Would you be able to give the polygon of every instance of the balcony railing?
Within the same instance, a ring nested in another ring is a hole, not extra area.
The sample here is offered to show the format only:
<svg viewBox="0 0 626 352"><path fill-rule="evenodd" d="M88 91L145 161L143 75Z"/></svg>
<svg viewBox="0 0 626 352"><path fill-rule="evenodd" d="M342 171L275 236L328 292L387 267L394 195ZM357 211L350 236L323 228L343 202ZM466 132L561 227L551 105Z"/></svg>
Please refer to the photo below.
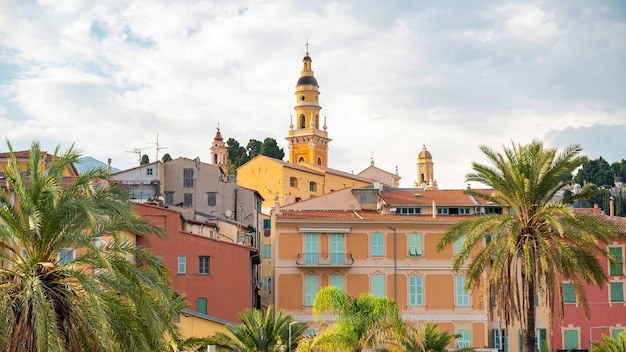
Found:
<svg viewBox="0 0 626 352"><path fill-rule="evenodd" d="M349 266L355 263L351 253L299 253L296 262L297 265L306 266Z"/></svg>

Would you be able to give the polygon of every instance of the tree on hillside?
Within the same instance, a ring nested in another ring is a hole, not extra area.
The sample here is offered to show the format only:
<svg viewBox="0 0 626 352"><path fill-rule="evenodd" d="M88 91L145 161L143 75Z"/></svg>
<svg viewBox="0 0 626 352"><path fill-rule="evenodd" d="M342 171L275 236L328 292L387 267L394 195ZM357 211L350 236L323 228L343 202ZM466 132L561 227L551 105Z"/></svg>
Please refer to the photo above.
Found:
<svg viewBox="0 0 626 352"><path fill-rule="evenodd" d="M375 348L381 344L396 345L398 333L402 328L402 324L400 311L395 301L387 297L376 297L367 292L356 297L351 297L336 287L326 286L319 290L315 297L313 305L313 314L320 318L324 313L328 313L335 318L335 323L318 334L313 345L334 350L348 350L357 352L370 348Z"/></svg>
<svg viewBox="0 0 626 352"><path fill-rule="evenodd" d="M284 315L281 309L276 316L274 306L270 306L265 314L259 310L247 310L240 314L239 318L242 324L234 326L226 326L232 336L221 332L219 332L212 336L213 343L222 351L228 351L245 352L249 351L266 352L275 352L291 350L295 351L298 344L303 337L308 327L307 323L300 323L289 325L294 321L292 317L288 315ZM291 348L289 348L289 331L291 331Z"/></svg>
<svg viewBox="0 0 626 352"><path fill-rule="evenodd" d="M239 142L232 138L229 138L227 142L227 152L229 167L229 174L236 174L236 169L258 155L263 155L281 160L284 158L284 153L283 149L278 147L276 140L268 137L263 142L253 139L250 140L245 148L241 146Z"/></svg>
<svg viewBox="0 0 626 352"><path fill-rule="evenodd" d="M597 159L591 160L585 159L577 173L574 179L578 184L583 185L587 183L593 183L601 187L605 186L612 187L614 183L614 172L608 162L601 157Z"/></svg>
<svg viewBox="0 0 626 352"><path fill-rule="evenodd" d="M76 177L64 178L64 172L81 156L71 147L62 154L57 146L52 160L45 168L41 149L37 141L32 143L27 173L22 171L11 144L7 142L10 153L5 175L7 189L11 189L14 199L0 189L0 260L4 263L0 269L0 350L12 352L36 351L41 352L64 351L160 351L166 344L166 335L176 340L179 336L174 320L182 306L182 300L174 298L174 293L168 284L168 273L157 257L125 240L124 233L164 235L162 229L154 226L134 213L126 191L119 186L107 182L109 176L104 168L91 169ZM135 265L135 260L140 261L142 266Z"/></svg>
<svg viewBox="0 0 626 352"><path fill-rule="evenodd" d="M480 288L483 299L495 297L495 307L489 305L491 312L506 328L514 322L519 323L523 332L523 352L535 351L535 300L537 296L553 313L556 301L560 306L560 319L563 313L562 298L564 290L575 293L579 305L588 317L590 312L583 284L589 284L601 287L606 283L607 277L600 262L607 257L606 243L618 236L619 230L610 222L599 216L574 213L566 204L551 201L554 195L570 182L563 181L565 176L581 165L585 158L578 156L582 149L577 145L569 146L560 152L555 148L546 148L541 141L535 140L527 145L513 145L502 153L497 153L485 146L479 147L491 163L487 164L472 163L473 172L466 175L466 181L478 182L493 188L493 192L482 190L467 189L466 194L492 202L510 211L501 215L484 215L459 222L443 235L437 245L439 251L458 240L463 240L462 248L453 261L453 268L456 272L467 264L466 289ZM574 197L587 197L584 192ZM485 246L488 237L492 240ZM476 254L476 247L481 250Z"/></svg>

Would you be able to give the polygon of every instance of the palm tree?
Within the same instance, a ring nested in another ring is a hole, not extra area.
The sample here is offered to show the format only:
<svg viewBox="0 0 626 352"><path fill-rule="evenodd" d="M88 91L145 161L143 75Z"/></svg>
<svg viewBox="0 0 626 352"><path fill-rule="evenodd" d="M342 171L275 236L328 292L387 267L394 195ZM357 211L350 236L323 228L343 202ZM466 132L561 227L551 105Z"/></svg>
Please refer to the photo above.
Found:
<svg viewBox="0 0 626 352"><path fill-rule="evenodd" d="M292 317L288 315L284 315L281 309L275 317L275 310L273 306L269 306L265 314L259 310L247 310L240 314L239 318L242 324L235 326L228 326L227 328L233 336L220 332L217 333L211 337L220 351L231 351L242 352L246 351L269 352L275 352L292 350L295 351L300 340L304 337L308 324L295 322ZM291 333L291 348L289 348L289 336Z"/></svg>
<svg viewBox="0 0 626 352"><path fill-rule="evenodd" d="M603 334L603 343L597 342L593 342L593 347L594 345L593 351L598 352L626 352L626 331L621 331L615 339L613 339Z"/></svg>
<svg viewBox="0 0 626 352"><path fill-rule="evenodd" d="M514 321L519 322L523 333L523 350L527 352L534 351L535 337L535 299L537 294L548 306L550 312L554 311L555 301L559 303L562 318L562 282L569 281L580 305L588 316L589 309L583 285L589 284L601 287L608 280L598 258L608 255L605 244L618 234L618 229L610 222L598 216L576 214L562 202L553 201L553 197L565 186L574 182L567 177L585 160L579 154L582 149L577 145L572 145L559 152L554 148L546 148L541 141L535 140L527 145L514 145L505 149L503 154L495 152L485 146L480 147L492 165L472 163L473 173L466 175L466 181L479 182L494 189L490 190L467 189L465 194L491 202L509 211L502 215L484 215L459 222L443 235L437 246L439 250L460 239L465 240L462 249L456 256L453 263L453 269L458 271L468 263L467 270L466 289L481 288L482 298L495 297L496 308L490 307L491 312L507 327ZM587 194L581 193L575 198L585 198ZM485 240L488 236L492 239L485 247Z"/></svg>
<svg viewBox="0 0 626 352"><path fill-rule="evenodd" d="M390 346L397 345L397 337L402 328L401 315L396 302L386 297L376 297L367 292L356 297L351 297L336 287L326 285L316 294L313 306L313 313L320 318L326 311L336 318L334 323L319 333L315 340L315 345L338 350L360 351L367 348L375 349L386 344Z"/></svg>
<svg viewBox="0 0 626 352"><path fill-rule="evenodd" d="M161 350L165 337L178 338L174 318L183 303L174 294L167 281L167 272L156 257L126 240L123 233L153 233L161 236L163 231L135 215L125 190L106 182L109 174L103 169L92 169L77 177L66 178L63 173L81 156L71 147L61 155L59 145L50 164L45 165L38 142L32 142L28 168L22 171L11 145L7 140L10 154L5 174L6 188L0 195L0 319L0 350L13 352L36 351L40 352L65 351L138 351ZM144 263L140 268L133 258Z"/></svg>

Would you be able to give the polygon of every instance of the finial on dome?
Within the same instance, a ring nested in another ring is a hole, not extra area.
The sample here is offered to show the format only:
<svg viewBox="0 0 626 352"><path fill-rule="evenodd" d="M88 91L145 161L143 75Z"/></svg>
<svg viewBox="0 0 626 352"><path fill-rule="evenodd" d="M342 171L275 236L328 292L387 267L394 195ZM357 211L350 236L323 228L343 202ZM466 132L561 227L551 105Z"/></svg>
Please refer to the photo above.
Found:
<svg viewBox="0 0 626 352"><path fill-rule="evenodd" d="M308 37L306 40L306 45L305 43L306 49L306 56L309 56L309 46Z"/></svg>

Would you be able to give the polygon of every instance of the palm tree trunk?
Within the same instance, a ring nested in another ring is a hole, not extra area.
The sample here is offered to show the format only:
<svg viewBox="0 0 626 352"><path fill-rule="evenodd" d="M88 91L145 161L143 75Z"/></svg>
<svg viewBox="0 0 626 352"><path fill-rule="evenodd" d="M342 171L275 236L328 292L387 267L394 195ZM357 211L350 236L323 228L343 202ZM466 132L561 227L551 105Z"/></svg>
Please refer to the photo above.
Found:
<svg viewBox="0 0 626 352"><path fill-rule="evenodd" d="M536 285L534 275L532 279L524 282L524 293L523 302L526 312L526 320L527 324L523 333L523 352L535 352L536 324L536 309L535 305ZM522 278L524 281L524 271L522 274Z"/></svg>

